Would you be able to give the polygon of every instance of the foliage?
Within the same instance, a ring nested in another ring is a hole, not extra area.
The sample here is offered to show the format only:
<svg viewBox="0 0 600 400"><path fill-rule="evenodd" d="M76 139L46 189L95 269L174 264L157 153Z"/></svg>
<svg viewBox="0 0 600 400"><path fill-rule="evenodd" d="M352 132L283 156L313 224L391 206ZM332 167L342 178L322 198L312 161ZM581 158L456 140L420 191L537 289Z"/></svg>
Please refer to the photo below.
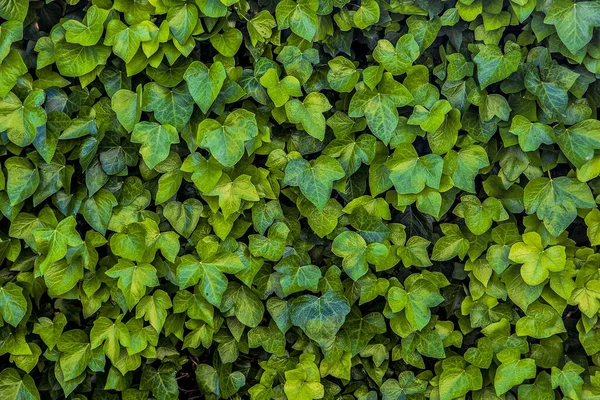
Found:
<svg viewBox="0 0 600 400"><path fill-rule="evenodd" d="M191 399L310 400L314 399L403 400L503 399L507 400L600 399L600 246L600 120L600 0L0 0L0 399L156 400Z"/></svg>

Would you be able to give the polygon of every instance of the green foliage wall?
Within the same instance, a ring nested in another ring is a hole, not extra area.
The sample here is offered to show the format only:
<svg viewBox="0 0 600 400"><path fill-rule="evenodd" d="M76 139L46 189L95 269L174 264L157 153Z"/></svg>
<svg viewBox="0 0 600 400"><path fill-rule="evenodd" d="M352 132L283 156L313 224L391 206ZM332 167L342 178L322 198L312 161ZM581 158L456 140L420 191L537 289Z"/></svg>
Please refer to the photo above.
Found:
<svg viewBox="0 0 600 400"><path fill-rule="evenodd" d="M600 193L600 82L600 1L547 0L0 0L0 400L60 399L127 400L213 399L506 400L600 399L600 255L600 212L595 201Z"/></svg>

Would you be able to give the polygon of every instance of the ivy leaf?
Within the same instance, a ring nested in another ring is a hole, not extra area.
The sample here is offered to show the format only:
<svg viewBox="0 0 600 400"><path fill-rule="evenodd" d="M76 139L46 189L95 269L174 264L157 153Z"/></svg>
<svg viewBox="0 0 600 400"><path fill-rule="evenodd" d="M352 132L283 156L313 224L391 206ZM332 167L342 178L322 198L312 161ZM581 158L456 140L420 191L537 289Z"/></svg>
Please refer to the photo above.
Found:
<svg viewBox="0 0 600 400"><path fill-rule="evenodd" d="M264 42L270 38L272 34L272 29L276 27L277 25L274 18L268 10L262 10L255 15L248 23L248 31L251 41L252 45L255 46L260 42Z"/></svg>
<svg viewBox="0 0 600 400"><path fill-rule="evenodd" d="M417 277L417 279L408 280L404 289L397 287L392 287L388 292L388 303L392 312L396 313L404 310L407 319L415 329L420 330L424 328L429 322L431 318L431 313L430 308L439 305L445 300L439 293L438 289L433 283L426 279Z"/></svg>
<svg viewBox="0 0 600 400"><path fill-rule="evenodd" d="M521 271L521 275L524 281L529 285L538 285L548 278L550 272L559 272L565 268L566 261L565 246L552 246L545 250L543 245L541 236L536 232L529 232L522 235L523 241L513 244L510 251L509 258L511 261L522 264Z"/></svg>
<svg viewBox="0 0 600 400"><path fill-rule="evenodd" d="M393 155L386 165L390 172L389 178L393 182L396 189L400 194L415 194L421 192L426 186L439 190L444 161L439 155L431 154L420 156L411 144L404 144L397 147Z"/></svg>
<svg viewBox="0 0 600 400"><path fill-rule="evenodd" d="M285 372L285 378L284 391L287 398L292 398L302 400L308 400L319 399L323 397L325 392L323 384L320 383L320 373L318 367L314 362L315 356L311 354L302 354L299 362L295 369L292 369Z"/></svg>
<svg viewBox="0 0 600 400"><path fill-rule="evenodd" d="M67 249L69 246L73 247L80 246L83 242L79 234L76 230L76 220L72 215L60 221L55 227L41 227L33 229L33 235L38 249L44 256L43 260L40 265L40 272L43 274L48 265L61 259L67 254Z"/></svg>
<svg viewBox="0 0 600 400"><path fill-rule="evenodd" d="M292 32L304 39L311 42L316 34L318 26L318 20L317 11L320 3L316 0L300 0L296 2L292 0L283 0L277 4L276 11L276 18L279 30L291 28Z"/></svg>
<svg viewBox="0 0 600 400"><path fill-rule="evenodd" d="M580 394L582 393L582 388L584 381L580 374L585 371L585 369L572 361L568 361L562 369L562 370L556 367L552 367L551 374L552 388L555 389L559 387L564 395L574 399L580 398Z"/></svg>
<svg viewBox="0 0 600 400"><path fill-rule="evenodd" d="M188 84L188 88L194 100L203 113L207 113L213 103L221 90L225 81L226 73L224 66L221 62L215 62L209 68L204 64L198 61L194 61L189 66L184 74L184 78Z"/></svg>
<svg viewBox="0 0 600 400"><path fill-rule="evenodd" d="M239 257L231 253L216 253L205 257L201 261L191 255L186 255L180 258L177 268L176 275L180 288L184 288L193 286L201 280L202 293L207 300L216 307L220 307L223 294L227 288L228 281L223 273L237 273L246 268Z"/></svg>
<svg viewBox="0 0 600 400"><path fill-rule="evenodd" d="M53 321L46 317L42 317L38 319L34 326L33 331L34 333L38 334L49 349L53 349L58 342L62 334L63 330L67 323L67 320L64 314L60 313L54 316Z"/></svg>
<svg viewBox="0 0 600 400"><path fill-rule="evenodd" d="M233 166L242 158L245 148L245 143L258 135L258 130L255 115L251 112L246 110L238 109L228 114L223 124L213 119L206 119L202 121L198 127L198 141L201 147L209 149L212 155L224 166L229 167Z"/></svg>
<svg viewBox="0 0 600 400"><path fill-rule="evenodd" d="M474 182L479 170L488 166L489 162L487 152L481 146L475 145L469 145L459 151L450 150L444 158L444 173L451 177L455 186L470 193L475 193L475 186Z"/></svg>
<svg viewBox="0 0 600 400"><path fill-rule="evenodd" d="M286 224L282 222L276 222L269 228L268 237L261 235L249 235L249 248L252 255L257 257L261 257L271 261L278 261L283 255L285 251L286 239L290 231L290 230Z"/></svg>
<svg viewBox="0 0 600 400"><path fill-rule="evenodd" d="M112 46L113 53L127 63L130 63L138 51L142 42L150 41L152 39L147 24L137 24L129 26L116 19L112 19L108 24L104 42L105 45Z"/></svg>
<svg viewBox="0 0 600 400"><path fill-rule="evenodd" d="M276 68L269 68L260 79L260 84L266 88L269 96L276 107L284 106L288 101L290 97L297 97L302 96L301 86L299 80L293 76L286 76L280 80Z"/></svg>
<svg viewBox="0 0 600 400"><path fill-rule="evenodd" d="M66 31L65 37L68 42L78 44L84 46L92 46L98 43L104 31L104 23L109 14L109 10L105 10L94 5L88 9L82 22L73 19L65 21L62 26Z"/></svg>
<svg viewBox="0 0 600 400"><path fill-rule="evenodd" d="M526 316L519 319L516 325L516 333L520 336L528 336L540 339L547 338L567 331L566 330L561 317L553 307L537 302L530 305L527 309Z"/></svg>
<svg viewBox="0 0 600 400"><path fill-rule="evenodd" d="M145 390L150 390L156 399L167 400L174 400L178 398L179 394L179 390L176 378L177 370L173 363L162 363L157 370L148 364L144 366L142 373L140 384L140 389Z"/></svg>
<svg viewBox="0 0 600 400"><path fill-rule="evenodd" d="M535 378L536 374L536 368L535 361L529 357L525 359L516 359L509 362L503 363L497 368L494 384L496 395L500 396L509 391L513 387L522 383L527 379Z"/></svg>
<svg viewBox="0 0 600 400"><path fill-rule="evenodd" d="M528 151L526 152L537 150L541 144L549 145L554 143L554 130L547 125L535 122L536 123L530 121L525 117L521 115L516 115L512 120L509 131L518 136L519 144L523 151Z"/></svg>
<svg viewBox="0 0 600 400"><path fill-rule="evenodd" d="M592 38L594 27L600 26L600 4L594 1L575 2L571 0L556 0L550 7L543 22L554 25L560 39L571 53L576 53L582 48L588 44Z"/></svg>
<svg viewBox="0 0 600 400"><path fill-rule="evenodd" d="M387 39L379 40L377 45L373 52L373 58L382 65L385 69L393 75L400 75L406 72L411 67L413 62L419 57L420 53L419 45L415 40L413 34L405 34L399 38L395 46L395 48Z"/></svg>
<svg viewBox="0 0 600 400"><path fill-rule="evenodd" d="M310 265L301 265L301 261L299 257L295 255L285 257L273 268L281 274L280 283L285 296L305 290L316 291L321 277L321 271L317 266L309 264Z"/></svg>
<svg viewBox="0 0 600 400"><path fill-rule="evenodd" d="M319 62L319 52L315 49L308 49L304 51L295 46L288 45L284 47L277 57L277 61L283 64L286 72L289 76L296 77L301 84L305 84L313 73L313 65L318 64Z"/></svg>
<svg viewBox="0 0 600 400"><path fill-rule="evenodd" d="M44 91L39 89L35 89L27 95L23 103L14 93L10 92L7 96L0 100L0 131L6 131L10 141L19 146L24 147L32 144L36 136L37 129L45 124L47 119L45 111L40 107L44 102L46 97Z"/></svg>
<svg viewBox="0 0 600 400"><path fill-rule="evenodd" d="M120 124L129 132L131 132L139 121L141 117L142 109L142 90L140 85L136 93L126 89L120 89L114 94L111 100L111 106L115 113Z"/></svg>
<svg viewBox="0 0 600 400"><path fill-rule="evenodd" d="M504 54L499 47L495 45L484 45L479 52L473 59L477 66L478 78L482 90L491 84L501 81L507 78L518 69L521 58L521 54L519 46L513 43L507 43Z"/></svg>
<svg viewBox="0 0 600 400"><path fill-rule="evenodd" d="M439 261L446 261L458 256L462 259L464 258L470 246L469 242L462 233L457 225L453 224L441 224L440 226L444 234L434 245L432 256L432 260Z"/></svg>
<svg viewBox="0 0 600 400"><path fill-rule="evenodd" d="M314 92L307 95L302 103L296 99L292 99L285 104L286 115L291 123L299 124L308 134L317 139L322 141L324 139L326 123L323 113L331 109L331 105L324 94L318 92Z"/></svg>
<svg viewBox="0 0 600 400"><path fill-rule="evenodd" d="M498 199L490 197L481 202L476 196L466 195L461 198L461 203L455 207L454 214L464 219L467 226L472 233L476 235L482 235L490 229L494 221L498 222L506 220L510 217Z"/></svg>
<svg viewBox="0 0 600 400"><path fill-rule="evenodd" d="M144 85L143 94L143 99L144 111L152 111L157 121L163 125L171 125L181 132L190 119L193 109L193 103L192 98L185 84L180 85L174 88L163 87L155 82Z"/></svg>
<svg viewBox="0 0 600 400"><path fill-rule="evenodd" d="M7 282L3 287L0 287L0 314L3 320L15 328L23 320L28 308L27 302L22 292L23 292L22 288L11 282Z"/></svg>
<svg viewBox="0 0 600 400"><path fill-rule="evenodd" d="M10 51L12 42L13 43L23 39L23 25L21 21L13 20L8 20L0 25L0 63L6 58Z"/></svg>
<svg viewBox="0 0 600 400"><path fill-rule="evenodd" d="M285 174L284 183L288 185L300 187L302 194L316 206L320 212L324 209L331 195L334 181L341 179L346 175L339 162L328 156L323 155L310 162L301 158L295 158L289 161L285 169Z"/></svg>
<svg viewBox="0 0 600 400"><path fill-rule="evenodd" d="M40 396L34 380L30 375L26 374L21 377L20 373L15 368L5 368L0 374L0 393L2 393L2 399L10 400L12 399L35 400L39 400Z"/></svg>
<svg viewBox="0 0 600 400"><path fill-rule="evenodd" d="M33 195L40 183L40 177L37 169L33 167L31 163L26 158L12 157L5 161L5 166L7 170L8 174L6 189L10 202L11 207L15 206Z"/></svg>
<svg viewBox="0 0 600 400"><path fill-rule="evenodd" d="M362 30L367 28L372 25L377 23L380 19L381 11L378 2L375 0L361 0L360 6L356 11L353 16L353 22L356 27Z"/></svg>
<svg viewBox="0 0 600 400"><path fill-rule="evenodd" d="M218 182L210 192L206 193L207 196L218 196L218 203L223 213L224 218L226 219L231 215L239 211L243 200L255 202L260 200L255 186L251 181L251 177L247 175L240 175L232 182L227 174L223 174Z"/></svg>
<svg viewBox="0 0 600 400"><path fill-rule="evenodd" d="M144 320L149 322L152 327L159 333L161 332L168 314L167 310L172 307L172 303L168 294L162 290L157 290L151 295L147 295L140 300L136 307L136 318L144 318Z"/></svg>
<svg viewBox="0 0 600 400"><path fill-rule="evenodd" d="M527 214L531 214L536 213L539 218L544 222L544 225L553 236L558 236L574 221L577 215L577 208L592 208L596 207L591 191L587 185L574 179L563 176L551 179L547 178L536 178L530 181L525 188L524 195L524 203Z"/></svg>
<svg viewBox="0 0 600 400"><path fill-rule="evenodd" d="M351 92L358 81L360 77L360 73L357 70L353 62L341 56L338 56L328 62L329 70L327 74L327 80L332 89L338 92Z"/></svg>
<svg viewBox="0 0 600 400"><path fill-rule="evenodd" d="M146 293L146 288L158 286L159 282L156 273L156 269L150 264L142 263L137 265L132 261L125 259L119 259L118 263L106 271L106 275L112 278L118 279L118 286L124 294L129 309L133 309Z"/></svg>
<svg viewBox="0 0 600 400"><path fill-rule="evenodd" d="M169 222L178 233L186 238L190 236L198 224L203 209L203 205L198 199L190 198L181 203L175 201L167 203L163 210L163 214Z"/></svg>
<svg viewBox="0 0 600 400"><path fill-rule="evenodd" d="M183 45L190 37L199 21L198 14L198 8L193 4L180 4L168 8L166 20L168 21L170 30L173 36L179 44Z"/></svg>
<svg viewBox="0 0 600 400"><path fill-rule="evenodd" d="M413 100L413 96L405 86L396 81L390 72L383 73L383 78L376 91L370 89L364 84L359 83L356 87L356 92L353 96L350 102L348 115L353 118L365 117L368 125L373 134L387 145L391 139L394 132L398 124L399 118L397 108L407 105Z"/></svg>
<svg viewBox="0 0 600 400"><path fill-rule="evenodd" d="M347 299L344 296L330 290L320 297L309 295L302 295L292 300L290 311L291 320L293 325L300 327L309 338L320 344L330 342L335 335L344 323L346 316L350 311L350 307Z"/></svg>
<svg viewBox="0 0 600 400"><path fill-rule="evenodd" d="M354 280L357 280L368 272L368 262L376 264L384 260L388 254L388 249L382 243L372 243L368 245L364 239L357 233L350 231L344 231L335 238L332 244L332 252L336 255L343 258L342 264L345 272Z"/></svg>
<svg viewBox="0 0 600 400"><path fill-rule="evenodd" d="M66 381L74 379L84 373L88 365L92 359L92 354L91 347L88 336L83 330L70 330L62 334L57 346L58 350L61 352L59 360L62 373Z"/></svg>
<svg viewBox="0 0 600 400"><path fill-rule="evenodd" d="M556 141L564 154L577 168L581 168L586 162L592 159L595 150L600 148L600 121L588 119L580 122L568 128L558 130L556 134Z"/></svg>
<svg viewBox="0 0 600 400"><path fill-rule="evenodd" d="M163 125L153 122L139 122L134 126L131 138L131 143L138 143L142 145L139 151L149 169L153 169L158 164L166 159L169 154L171 144L175 144L179 143L179 136L176 130L173 126L167 124Z"/></svg>
<svg viewBox="0 0 600 400"><path fill-rule="evenodd" d="M107 228L112 214L112 210L119 204L112 193L105 189L101 189L85 201L82 210L82 214L90 226L97 231L103 234L106 234Z"/></svg>
<svg viewBox="0 0 600 400"><path fill-rule="evenodd" d="M483 383L481 372L478 368L472 365L467 366L466 363L462 357L455 356L446 359L442 361L442 371L439 382L439 390L440 400L449 400L463 396L469 392L481 389Z"/></svg>

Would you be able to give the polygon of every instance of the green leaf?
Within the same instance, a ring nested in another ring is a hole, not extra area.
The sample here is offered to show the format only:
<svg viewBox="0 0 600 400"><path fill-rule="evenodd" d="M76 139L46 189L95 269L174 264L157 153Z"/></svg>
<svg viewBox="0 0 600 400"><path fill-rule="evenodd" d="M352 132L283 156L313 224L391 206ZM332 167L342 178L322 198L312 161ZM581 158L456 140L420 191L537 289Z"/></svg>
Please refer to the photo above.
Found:
<svg viewBox="0 0 600 400"><path fill-rule="evenodd" d="M511 261L522 264L521 273L524 281L529 285L536 285L541 283L548 278L550 272L559 272L565 268L566 258L565 250L564 246L553 246L545 250L540 235L536 232L523 233L523 241L513 244L510 251L509 257Z"/></svg>
<svg viewBox="0 0 600 400"><path fill-rule="evenodd" d="M323 155L310 162L302 158L295 158L289 161L285 169L285 174L284 183L293 186L298 186L305 197L313 203L320 212L324 209L330 197L333 186L333 182L344 177L345 173L339 162L328 156Z"/></svg>
<svg viewBox="0 0 600 400"><path fill-rule="evenodd" d="M165 400L174 400L178 398L179 394L179 389L176 378L177 370L174 364L170 363L164 363L159 366L158 370L149 365L144 366L140 383L140 389L145 390L150 390L156 399Z"/></svg>
<svg viewBox="0 0 600 400"><path fill-rule="evenodd" d="M3 400L10 400L14 399L25 400L39 400L40 396L34 380L30 375L26 374L22 377L16 369L12 368L5 368L0 374L0 395Z"/></svg>
<svg viewBox="0 0 600 400"><path fill-rule="evenodd" d="M33 194L38 188L40 181L38 170L33 167L28 159L16 157L11 157L5 161L5 166L7 170L8 174L6 189L10 202L10 207L15 206L33 195Z"/></svg>
<svg viewBox="0 0 600 400"><path fill-rule="evenodd" d="M111 102L111 107L115 112L118 120L123 127L130 133L141 118L142 106L141 85L138 91L139 92L135 93L126 89L119 89L113 96Z"/></svg>
<svg viewBox="0 0 600 400"><path fill-rule="evenodd" d="M166 159L169 154L171 145L179 143L179 136L175 128L168 124L163 125L152 122L139 122L134 126L131 138L131 143L138 143L142 145L139 151L149 169L153 169L158 164Z"/></svg>
<svg viewBox="0 0 600 400"><path fill-rule="evenodd" d="M303 101L292 99L285 104L285 109L288 119L292 123L299 124L308 134L317 139L322 141L324 139L326 123L323 113L331 109L331 105L324 94L316 92L314 92L307 95Z"/></svg>
<svg viewBox="0 0 600 400"><path fill-rule="evenodd" d="M555 309L550 306L537 302L530 305L527 309L526 316L519 319L516 325L516 333L520 336L528 336L540 339L547 338L560 333L566 332L561 316L557 313Z"/></svg>
<svg viewBox="0 0 600 400"><path fill-rule="evenodd" d="M229 113L222 124L216 120L210 119L203 120L198 127L198 141L201 147L208 149L215 158L223 165L227 167L234 166L243 156L246 142L252 139L258 135L258 130L255 115L251 112L246 110L238 109Z"/></svg>
<svg viewBox="0 0 600 400"><path fill-rule="evenodd" d="M196 199L190 198L181 203L176 201L167 203L163 210L163 213L165 217L177 232L184 237L189 237L197 226L203 209L202 203Z"/></svg>
<svg viewBox="0 0 600 400"><path fill-rule="evenodd" d="M223 174L220 179L211 191L205 194L209 196L218 196L218 203L223 213L225 219L239 211L243 201L255 202L260 200L255 186L251 181L251 177L247 175L240 175L233 181L231 181L228 175Z"/></svg>
<svg viewBox="0 0 600 400"><path fill-rule="evenodd" d="M402 144L396 148L393 155L385 165L390 171L389 179L393 182L396 189L400 194L415 194L421 192L427 186L439 190L444 162L440 156L435 154L428 154L420 157L414 147L410 144Z"/></svg>
<svg viewBox="0 0 600 400"><path fill-rule="evenodd" d="M420 54L419 46L412 34L406 34L401 36L394 47L388 40L380 40L373 52L373 58L382 65L385 69L393 75L400 75L406 72L411 67L413 62L418 58Z"/></svg>
<svg viewBox="0 0 600 400"><path fill-rule="evenodd" d="M552 387L554 389L559 387L564 395L574 399L579 398L582 391L582 387L584 383L583 378L579 375L585 371L585 369L572 361L568 361L562 369L562 370L556 367L552 367L551 375Z"/></svg>
<svg viewBox="0 0 600 400"><path fill-rule="evenodd" d="M481 169L489 165L487 152L481 146L475 145L469 145L459 151L450 150L444 158L444 174L449 175L457 188L464 190L470 193L475 193L475 178Z"/></svg>
<svg viewBox="0 0 600 400"><path fill-rule="evenodd" d="M525 359L519 359L504 363L497 368L494 384L496 395L500 396L507 392L513 387L523 383L525 380L535 378L536 374L536 368L535 361L529 357Z"/></svg>
<svg viewBox="0 0 600 400"><path fill-rule="evenodd" d="M1 287L0 288L0 313L2 316L3 320L15 328L22 321L27 311L28 307L27 301L23 295L23 291L21 287L11 282L10 282Z"/></svg>
<svg viewBox="0 0 600 400"><path fill-rule="evenodd" d="M432 282L417 275L413 275L416 279L407 280L404 290L400 287L391 287L388 293L388 304L393 313L397 313L403 310L407 319L415 329L420 330L424 328L429 322L431 318L431 313L430 308L438 305L442 303L444 299L439 293L438 289Z"/></svg>
<svg viewBox="0 0 600 400"><path fill-rule="evenodd" d="M339 56L327 62L330 68L327 74L327 80L332 89L338 92L351 92L358 81L360 77L360 73L356 70L356 66L349 60L341 56Z"/></svg>
<svg viewBox="0 0 600 400"><path fill-rule="evenodd" d="M62 334L57 346L58 350L61 352L59 360L61 369L64 376L65 382L74 379L84 373L88 365L92 359L91 347L88 336L83 330L70 330Z"/></svg>
<svg viewBox="0 0 600 400"><path fill-rule="evenodd" d="M132 261L125 259L119 259L118 263L107 271L105 275L118 280L118 286L121 290L126 300L129 309L133 309L146 293L146 288L158 286L159 282L156 273L156 269L150 264L142 263L137 265Z"/></svg>
<svg viewBox="0 0 600 400"><path fill-rule="evenodd" d="M94 5L87 10L85 17L82 22L75 20L67 20L62 26L66 31L65 37L68 42L78 44L84 46L92 46L98 43L104 31L104 23L109 14L109 10L105 10Z"/></svg>
<svg viewBox="0 0 600 400"><path fill-rule="evenodd" d="M198 8L193 4L181 4L168 8L167 19L166 19L169 23L169 27L172 34L179 44L183 44L186 43L196 27L197 23L199 22L198 15Z"/></svg>
<svg viewBox="0 0 600 400"><path fill-rule="evenodd" d="M317 11L320 3L316 0L300 0L296 2L292 0L283 0L277 4L276 11L276 17L278 28L281 30L289 28L298 36L308 41L312 41L317 31L318 25L318 20Z"/></svg>
<svg viewBox="0 0 600 400"><path fill-rule="evenodd" d="M476 367L472 365L467 366L466 363L462 357L455 356L443 360L442 365L442 372L439 381L439 390L440 400L449 400L463 396L469 392L481 389L482 385L482 378L481 371Z"/></svg>
<svg viewBox="0 0 600 400"><path fill-rule="evenodd" d="M355 26L360 29L365 29L372 25L377 23L380 19L380 8L378 2L375 0L361 0L360 6L356 11L353 16L353 21Z"/></svg>
<svg viewBox="0 0 600 400"><path fill-rule="evenodd" d="M44 91L37 89L29 93L29 94L23 102L12 92L0 100L0 131L6 131L10 141L19 146L24 147L32 144L35 138L37 129L46 123L46 113L40 107L44 102L46 97Z"/></svg>
<svg viewBox="0 0 600 400"><path fill-rule="evenodd" d="M25 2L17 0L0 0L0 17L6 20L24 21L28 11L28 2Z"/></svg>
<svg viewBox="0 0 600 400"><path fill-rule="evenodd" d="M310 400L323 398L325 392L323 384L320 383L320 375L318 367L314 362L315 355L310 354L302 354L299 362L295 369L291 369L285 372L285 378L284 391L287 398L303 400Z"/></svg>
<svg viewBox="0 0 600 400"><path fill-rule="evenodd" d="M553 236L558 236L575 220L578 208L593 208L596 206L590 190L587 185L572 178L561 177L551 179L547 178L536 178L530 181L525 188L524 195L524 203L527 214L531 214L535 213L544 223L544 225Z"/></svg>
<svg viewBox="0 0 600 400"><path fill-rule="evenodd" d="M512 44L507 44L504 54L499 47L494 45L489 45L483 46L477 55L473 59L477 67L478 79L482 90L491 84L501 81L509 77L512 73L516 71L519 66L521 58L521 53L518 45Z"/></svg>
<svg viewBox="0 0 600 400"><path fill-rule="evenodd" d="M136 318L144 318L144 320L149 322L156 332L160 333L164 324L168 314L167 310L172 307L172 303L168 294L162 290L156 290L153 294L143 297L136 307Z"/></svg>
<svg viewBox="0 0 600 400"><path fill-rule="evenodd" d="M101 189L91 197L87 199L83 205L82 214L90 226L97 231L103 234L106 234L107 229L112 213L113 208L119 204L112 193L103 189Z"/></svg>
<svg viewBox="0 0 600 400"><path fill-rule="evenodd" d="M454 214L464 219L467 226L472 233L476 235L482 235L490 229L494 221L498 222L506 220L510 217L498 199L490 197L481 202L476 196L466 195L461 198L461 203L455 207Z"/></svg>
<svg viewBox="0 0 600 400"><path fill-rule="evenodd" d="M33 234L38 250L44 255L43 260L40 265L40 272L43 274L47 266L65 257L68 247L77 247L84 243L76 229L76 220L72 215L60 221L55 227L41 227L33 229Z"/></svg>
<svg viewBox="0 0 600 400"><path fill-rule="evenodd" d="M600 148L600 121L588 119L580 122L568 128L558 130L556 134L556 141L563 153L576 167L580 168L594 156L594 151Z"/></svg>
<svg viewBox="0 0 600 400"><path fill-rule="evenodd" d="M163 125L171 125L179 131L182 131L192 115L193 107L193 103L192 98L185 84L180 85L174 88L166 88L154 82L144 85L143 96L144 111L152 111L157 121Z"/></svg>
<svg viewBox="0 0 600 400"><path fill-rule="evenodd" d="M544 19L544 23L550 24L554 25L560 39L570 52L575 53L588 44L592 38L594 27L600 26L600 4L594 1L575 2L571 0L557 0L550 6Z"/></svg>
<svg viewBox="0 0 600 400"><path fill-rule="evenodd" d="M247 26L249 35L250 35L252 45L255 46L260 42L265 42L271 37L272 33L272 29L278 25L275 20L268 10L262 10L255 15L252 19L248 21L248 25Z"/></svg>
<svg viewBox="0 0 600 400"><path fill-rule="evenodd" d="M293 255L286 257L273 268L281 274L280 283L285 296L305 290L316 291L321 275L320 269L314 265L301 265L300 257Z"/></svg>
<svg viewBox="0 0 600 400"><path fill-rule="evenodd" d="M226 76L225 68L221 62L216 62L211 65L210 69L202 63L198 61L194 61L189 66L184 74L184 78L188 84L188 88L195 102L199 106L203 113L207 113L213 103L217 97L223 86Z"/></svg>
<svg viewBox="0 0 600 400"><path fill-rule="evenodd" d="M516 115L512 120L510 130L510 132L518 136L519 144L523 151L533 151L538 149L541 144L549 145L554 143L554 130L550 127L544 124L529 121L527 118L521 115Z"/></svg>
<svg viewBox="0 0 600 400"><path fill-rule="evenodd" d="M383 78L376 91L371 89L364 84L359 83L356 87L356 92L353 96L350 102L348 115L353 118L365 117L368 125L373 134L387 145L391 139L394 132L398 124L399 118L397 108L409 104L414 98L405 86L394 80L393 76L389 72L383 73Z"/></svg>
<svg viewBox="0 0 600 400"><path fill-rule="evenodd" d="M241 32L237 29L226 29L223 34L217 34L210 37L210 42L215 49L221 54L226 57L233 57L238 51L242 43L243 37Z"/></svg>
<svg viewBox="0 0 600 400"><path fill-rule="evenodd" d="M330 342L343 324L347 315L350 311L350 307L347 299L343 296L335 292L330 290L320 297L309 295L303 295L296 298L292 301L290 311L291 320L293 325L300 327L309 338L321 344Z"/></svg>

